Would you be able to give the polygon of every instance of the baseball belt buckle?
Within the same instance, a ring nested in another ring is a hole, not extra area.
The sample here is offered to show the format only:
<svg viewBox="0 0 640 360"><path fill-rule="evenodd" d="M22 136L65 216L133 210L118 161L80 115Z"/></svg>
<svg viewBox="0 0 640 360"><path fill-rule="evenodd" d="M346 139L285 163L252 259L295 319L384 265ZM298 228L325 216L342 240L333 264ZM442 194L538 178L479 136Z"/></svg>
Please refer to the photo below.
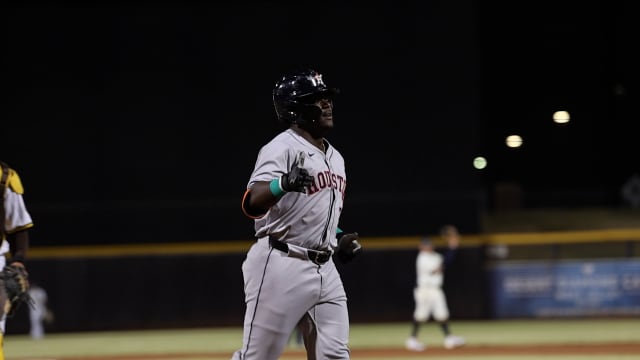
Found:
<svg viewBox="0 0 640 360"><path fill-rule="evenodd" d="M309 260L318 265L321 265L327 262L328 262L331 257L331 252L329 251L324 251L308 250L307 252Z"/></svg>

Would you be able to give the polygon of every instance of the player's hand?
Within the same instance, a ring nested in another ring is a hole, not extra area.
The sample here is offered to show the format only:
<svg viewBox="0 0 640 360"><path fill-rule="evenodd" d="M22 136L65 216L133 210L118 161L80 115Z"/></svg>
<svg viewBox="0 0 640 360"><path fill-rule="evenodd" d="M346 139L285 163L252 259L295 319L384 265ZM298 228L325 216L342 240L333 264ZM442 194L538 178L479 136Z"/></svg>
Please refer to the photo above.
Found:
<svg viewBox="0 0 640 360"><path fill-rule="evenodd" d="M281 181L281 185L283 190L287 192L295 191L296 192L306 192L306 188L312 185L314 180L313 176L309 175L308 171L304 168L305 154L304 152L300 152L296 161L290 170L290 172L282 176Z"/></svg>
<svg viewBox="0 0 640 360"><path fill-rule="evenodd" d="M346 263L350 261L357 255L362 251L362 247L358 241L359 237L358 232L352 233L342 233L338 241L338 248L336 253L338 257L342 263Z"/></svg>

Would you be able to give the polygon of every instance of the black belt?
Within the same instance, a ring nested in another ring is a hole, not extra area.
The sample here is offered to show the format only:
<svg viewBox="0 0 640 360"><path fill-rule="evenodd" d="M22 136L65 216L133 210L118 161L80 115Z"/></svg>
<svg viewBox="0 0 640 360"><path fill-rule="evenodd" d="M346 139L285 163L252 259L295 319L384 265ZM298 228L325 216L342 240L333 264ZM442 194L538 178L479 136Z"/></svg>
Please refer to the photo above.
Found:
<svg viewBox="0 0 640 360"><path fill-rule="evenodd" d="M329 261L332 255L332 251L321 251L309 249L306 249L308 259L316 264L321 265ZM287 253L289 252L289 248L287 244L274 238L270 236L269 238L269 242L272 247L280 251Z"/></svg>

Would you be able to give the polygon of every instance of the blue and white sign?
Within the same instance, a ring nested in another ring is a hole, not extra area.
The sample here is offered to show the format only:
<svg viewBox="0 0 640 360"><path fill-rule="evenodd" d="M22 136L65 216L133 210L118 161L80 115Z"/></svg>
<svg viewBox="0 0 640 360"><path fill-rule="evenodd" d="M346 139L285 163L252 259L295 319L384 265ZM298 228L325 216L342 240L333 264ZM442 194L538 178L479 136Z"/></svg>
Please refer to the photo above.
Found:
<svg viewBox="0 0 640 360"><path fill-rule="evenodd" d="M554 317L640 315L640 260L606 260L538 261L506 262L495 265L489 272L492 297L493 316L497 318L532 317Z"/></svg>

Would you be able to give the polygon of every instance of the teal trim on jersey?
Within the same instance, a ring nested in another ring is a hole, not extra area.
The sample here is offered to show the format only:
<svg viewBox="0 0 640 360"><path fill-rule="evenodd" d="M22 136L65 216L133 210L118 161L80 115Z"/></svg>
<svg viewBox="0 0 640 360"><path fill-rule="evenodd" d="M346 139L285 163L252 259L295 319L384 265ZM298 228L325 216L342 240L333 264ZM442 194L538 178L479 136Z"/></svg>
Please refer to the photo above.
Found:
<svg viewBox="0 0 640 360"><path fill-rule="evenodd" d="M338 227L337 227L336 231L336 235L339 235L344 232L343 230Z"/></svg>
<svg viewBox="0 0 640 360"><path fill-rule="evenodd" d="M270 190L272 194L276 197L280 197L286 192L281 188L280 183L280 178L274 178L270 183Z"/></svg>

